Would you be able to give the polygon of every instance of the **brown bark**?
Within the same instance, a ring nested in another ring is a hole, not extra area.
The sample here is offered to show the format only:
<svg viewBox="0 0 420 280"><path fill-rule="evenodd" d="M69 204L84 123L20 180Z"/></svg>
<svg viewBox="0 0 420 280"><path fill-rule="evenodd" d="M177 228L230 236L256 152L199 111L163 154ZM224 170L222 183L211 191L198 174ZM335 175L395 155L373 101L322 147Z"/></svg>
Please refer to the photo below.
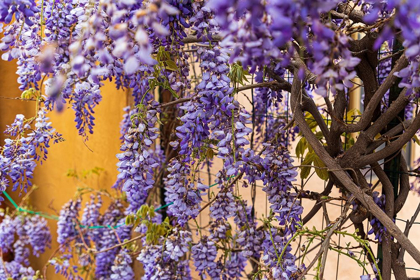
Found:
<svg viewBox="0 0 420 280"><path fill-rule="evenodd" d="M371 166L378 177L381 183L382 183L383 191L385 195L385 212L390 219L392 219L394 215L394 188L391 182L386 174L378 163L376 163ZM391 280L392 250L392 240L388 234L384 233L382 245L383 262L381 271L383 280Z"/></svg>
<svg viewBox="0 0 420 280"><path fill-rule="evenodd" d="M361 131L365 129L371 122L374 112L384 95L389 89L398 79L394 74L395 72L399 71L404 68L408 65L408 61L404 55L397 61L396 65L384 81L379 87L370 99L369 103L366 105L365 110L359 121L355 124L342 125L341 131L349 133Z"/></svg>
<svg viewBox="0 0 420 280"><path fill-rule="evenodd" d="M299 98L302 94L302 89L300 80L299 80L296 74L292 85L291 103L296 122L298 125L303 135L314 150L318 157L322 159L332 174L334 174L335 178L344 185L344 187L354 195L387 229L388 231L413 258L416 262L420 264L420 252L393 222L376 204L373 200L372 197L363 192L361 188L354 183L338 162L331 157L310 129L305 120L301 104L298 103ZM399 145L398 141L404 137L404 136L394 142L389 146L394 145L386 152L391 154L396 151ZM413 129L415 124L420 123L420 120L415 120L412 125L408 128L407 133L410 133Z"/></svg>
<svg viewBox="0 0 420 280"><path fill-rule="evenodd" d="M314 206L302 220L302 223L305 224L313 218L318 212L322 206L322 204L317 200ZM334 184L332 180L329 180L326 187L323 192L320 193L320 195L325 196L329 195L331 191Z"/></svg>
<svg viewBox="0 0 420 280"><path fill-rule="evenodd" d="M394 212L395 210L395 215L401 210L405 203L409 193L410 189L410 185L408 171L407 164L405 159L403 155L401 153L400 158L400 173L401 171L400 178L400 190L398 195L395 201L395 207Z"/></svg>

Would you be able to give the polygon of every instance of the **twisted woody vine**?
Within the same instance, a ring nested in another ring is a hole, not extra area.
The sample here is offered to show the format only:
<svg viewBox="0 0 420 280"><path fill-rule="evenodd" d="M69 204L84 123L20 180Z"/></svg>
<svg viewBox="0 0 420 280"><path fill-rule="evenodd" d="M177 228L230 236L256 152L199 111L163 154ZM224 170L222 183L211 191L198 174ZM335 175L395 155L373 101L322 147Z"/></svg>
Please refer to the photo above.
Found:
<svg viewBox="0 0 420 280"><path fill-rule="evenodd" d="M0 252L13 257L0 259L0 279L46 279L46 271L72 279L333 279L326 271L328 254L338 254L361 267L361 279L409 279L404 261L410 256L420 266L420 252L408 235L420 209L415 210L405 229L395 225L397 214L403 209L410 192L419 192L416 169L410 170L410 163L401 152L406 144L419 144L416 134L420 127L418 104L420 80L420 2L416 0L246 0L1 0L0 19L2 59L16 65L21 99L32 101L36 108L35 116L18 115L4 132L5 142L0 145L0 202L10 198L9 192L20 192L25 199L34 188L32 184L34 169L48 159L49 145L58 145L65 139L49 120L48 112L73 109L78 133L85 142L95 130L95 107L101 103L103 82L110 80L115 88L129 90L134 105L126 108L121 124L121 145L117 167L119 175L108 192L84 188L63 206L57 217L39 213L24 200L16 209L4 207L0 224ZM47 221L57 219L57 249L43 269L31 265L30 258L38 257L51 247L52 237ZM305 226L319 213L329 219L325 202L340 199L343 208L337 219L313 228ZM257 185L261 185L270 206L267 214L260 213L255 204ZM324 191L317 192L296 178L307 179L312 172L326 183ZM361 112L350 108L350 94L363 88ZM351 244L340 246L331 239L336 236L351 238ZM210 215L208 224L197 224L197 217L205 211ZM215 174L210 181L199 174L216 168ZM245 199L239 190L249 188L253 199ZM314 200L310 209L303 209L303 200ZM367 175L374 173L378 183L372 184ZM331 195L338 188L340 197Z"/></svg>

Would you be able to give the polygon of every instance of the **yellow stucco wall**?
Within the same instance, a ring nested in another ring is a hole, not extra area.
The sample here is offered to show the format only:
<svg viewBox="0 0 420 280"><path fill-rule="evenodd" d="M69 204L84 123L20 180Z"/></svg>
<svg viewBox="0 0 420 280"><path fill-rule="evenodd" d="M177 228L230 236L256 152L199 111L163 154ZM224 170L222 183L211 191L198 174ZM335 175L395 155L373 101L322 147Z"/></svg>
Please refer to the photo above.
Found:
<svg viewBox="0 0 420 280"><path fill-rule="evenodd" d="M117 175L116 165L117 161L116 155L119 151L120 146L119 133L119 125L124 113L122 109L127 105L128 100L126 92L116 90L112 83L108 83L102 88L103 100L95 109L95 120L94 135L89 135L89 139L85 144L75 128L74 113L71 108L67 109L62 113L51 112L49 116L53 127L62 134L65 141L51 146L48 160L37 166L33 182L40 187L31 194L31 203L39 211L56 215L64 204L73 197L78 187L86 183L91 187L98 189L109 189L115 180ZM12 123L16 114L20 113L28 117L34 116L36 103L32 102L0 98L0 131L4 131L6 125ZM18 88L15 62L8 62L0 61L0 96L10 98L19 97L21 93ZM70 168L79 171L91 169L95 167L101 167L106 171L98 177L93 177L84 182L79 182L75 179L65 175ZM32 261L36 269L41 269L54 250L50 250L39 258ZM52 248L57 248L56 237L55 233L57 228L55 220L49 220L49 225L53 234L53 240ZM47 279L61 279L57 276L53 276L53 268L49 268ZM17 202L21 200L16 193L9 192ZM4 135L0 134L1 146L4 142Z"/></svg>

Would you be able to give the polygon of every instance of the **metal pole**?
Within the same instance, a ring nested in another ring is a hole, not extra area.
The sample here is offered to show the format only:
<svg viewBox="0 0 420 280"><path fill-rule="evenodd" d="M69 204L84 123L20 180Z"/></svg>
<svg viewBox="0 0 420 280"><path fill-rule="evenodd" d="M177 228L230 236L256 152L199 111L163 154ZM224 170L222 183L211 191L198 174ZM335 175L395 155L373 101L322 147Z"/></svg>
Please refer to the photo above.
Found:
<svg viewBox="0 0 420 280"><path fill-rule="evenodd" d="M398 152L385 159L384 170L393 186L394 192L394 199L396 199L398 195L399 190L400 172L400 158L401 151ZM400 81L399 80L391 86L389 94L388 108L392 102L396 100L400 94L403 89L398 86ZM405 110L402 110L388 125L386 129L388 131L397 126L400 122L404 121L405 114ZM402 44L396 37L393 42L392 53L394 54L403 48ZM383 258L382 247L379 243L378 248L379 267L382 271ZM397 60L400 58L401 54L392 57L392 64L391 69L393 68ZM394 219L397 218L395 214Z"/></svg>

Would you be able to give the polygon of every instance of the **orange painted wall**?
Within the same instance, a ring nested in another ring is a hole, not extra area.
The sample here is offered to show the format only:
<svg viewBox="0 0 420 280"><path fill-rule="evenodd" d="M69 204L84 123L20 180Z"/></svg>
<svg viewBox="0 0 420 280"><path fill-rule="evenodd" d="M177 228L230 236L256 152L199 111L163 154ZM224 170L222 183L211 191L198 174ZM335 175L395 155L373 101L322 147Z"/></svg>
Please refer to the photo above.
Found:
<svg viewBox="0 0 420 280"><path fill-rule="evenodd" d="M36 167L33 183L41 187L31 194L31 204L39 211L57 215L62 206L73 197L78 187L87 185L96 189L109 189L115 181L117 174L116 166L117 160L116 155L119 151L120 146L119 133L119 125L124 113L123 109L128 103L127 92L117 91L111 83L107 83L103 88L103 101L96 107L95 114L96 120L94 130L94 134L89 136L89 140L85 144L75 128L74 111L70 108L61 113L51 112L49 116L53 127L62 134L65 141L51 146L49 150L49 159L42 164ZM21 93L18 88L15 62L8 62L0 61L0 115L0 131L4 131L6 125L12 123L17 113L24 114L27 118L35 115L35 102L6 99L2 97L10 98L19 97ZM65 175L70 168L78 171L87 170L95 167L100 167L106 170L99 177L95 176L84 181L80 181ZM52 254L52 250L50 250L37 259L33 258L32 261L36 269L42 269L48 258ZM53 234L53 240L56 239L56 221L49 219L49 225ZM53 273L53 268L49 268L47 279L61 279ZM9 192L18 203L20 199L16 193ZM4 136L0 134L1 146L4 142ZM57 248L57 243L53 241L52 248Z"/></svg>

